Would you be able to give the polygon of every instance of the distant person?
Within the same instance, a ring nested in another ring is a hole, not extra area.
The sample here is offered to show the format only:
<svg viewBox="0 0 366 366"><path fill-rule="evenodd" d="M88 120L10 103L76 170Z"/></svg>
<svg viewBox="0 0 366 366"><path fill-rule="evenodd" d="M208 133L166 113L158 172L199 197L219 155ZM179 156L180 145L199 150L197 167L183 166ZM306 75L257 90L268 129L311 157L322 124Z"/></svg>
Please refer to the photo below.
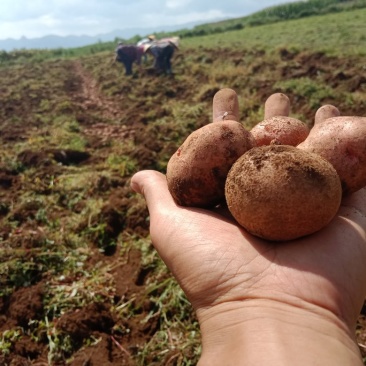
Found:
<svg viewBox="0 0 366 366"><path fill-rule="evenodd" d="M116 55L115 60L116 61L123 63L125 68L125 75L132 75L132 71L133 63L136 62L140 67L141 63L141 59L144 53L144 48L143 46L131 45L127 45L121 42L120 42L115 50Z"/></svg>
<svg viewBox="0 0 366 366"><path fill-rule="evenodd" d="M180 37L178 36L174 36L172 37L161 38L159 41L159 42L168 41L172 42L177 48L179 47L180 39Z"/></svg>
<svg viewBox="0 0 366 366"><path fill-rule="evenodd" d="M154 68L158 74L164 73L164 74L168 75L172 74L172 70L171 59L173 57L175 50L179 48L176 44L169 39L165 39L167 40L162 40L151 43L144 46L145 52L151 54L154 58Z"/></svg>
<svg viewBox="0 0 366 366"><path fill-rule="evenodd" d="M136 45L140 47L144 47L143 46L152 44L156 39L155 35L149 35L148 37L144 38L139 41L138 41ZM142 60L143 58L143 62L145 62L147 61L147 57L146 53L143 53Z"/></svg>
<svg viewBox="0 0 366 366"><path fill-rule="evenodd" d="M156 39L155 35L149 35L148 37L144 38L137 42L137 46L141 46L146 44L150 44L156 40Z"/></svg>

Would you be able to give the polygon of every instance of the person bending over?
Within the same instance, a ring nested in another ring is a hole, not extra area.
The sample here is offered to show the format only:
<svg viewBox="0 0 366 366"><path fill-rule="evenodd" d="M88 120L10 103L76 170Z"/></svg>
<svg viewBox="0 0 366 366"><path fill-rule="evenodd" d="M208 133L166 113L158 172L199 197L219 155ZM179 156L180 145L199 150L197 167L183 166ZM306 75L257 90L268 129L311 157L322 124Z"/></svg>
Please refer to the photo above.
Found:
<svg viewBox="0 0 366 366"><path fill-rule="evenodd" d="M162 41L153 42L145 47L145 51L151 54L154 58L154 68L158 74L163 73L168 75L172 73L172 69L171 60L177 47L174 43L168 40Z"/></svg>
<svg viewBox="0 0 366 366"><path fill-rule="evenodd" d="M141 63L141 59L143 55L144 51L144 50L143 46L132 45L128 45L121 43L119 43L115 51L116 56L115 57L115 61L117 61L123 63L125 68L125 75L132 75L133 63L136 62L140 67Z"/></svg>

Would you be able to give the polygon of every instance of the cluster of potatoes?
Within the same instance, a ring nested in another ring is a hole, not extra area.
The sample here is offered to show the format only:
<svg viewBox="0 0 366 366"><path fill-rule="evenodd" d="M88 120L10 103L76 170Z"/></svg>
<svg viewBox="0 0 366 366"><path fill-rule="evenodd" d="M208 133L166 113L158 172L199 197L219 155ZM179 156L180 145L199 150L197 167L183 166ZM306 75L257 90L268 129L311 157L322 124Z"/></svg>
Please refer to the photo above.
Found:
<svg viewBox="0 0 366 366"><path fill-rule="evenodd" d="M314 125L311 129L300 120L289 117L290 107L289 97L281 93L272 94L264 104L264 120L256 125L249 132L239 121L238 97L234 90L226 88L216 93L213 99L213 122L191 133L168 162L166 175L169 190L176 203L182 206L209 208L225 204L236 221L250 233L266 240L279 241L291 240L317 232L328 224L337 214L343 196L351 194L366 186L366 117L342 116L337 108L331 105L322 106L315 114Z"/></svg>

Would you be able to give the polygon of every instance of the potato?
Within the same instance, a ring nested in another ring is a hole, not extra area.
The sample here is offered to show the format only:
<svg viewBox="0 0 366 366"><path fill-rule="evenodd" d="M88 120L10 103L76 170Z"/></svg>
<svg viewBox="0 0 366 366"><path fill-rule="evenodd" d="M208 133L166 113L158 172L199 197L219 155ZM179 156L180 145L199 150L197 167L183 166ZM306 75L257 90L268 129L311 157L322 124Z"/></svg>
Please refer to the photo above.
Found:
<svg viewBox="0 0 366 366"><path fill-rule="evenodd" d="M255 145L255 141L249 132L238 121L225 121L221 122L210 123L191 133L168 162L166 175L169 190L177 204L182 206L205 207L213 207L224 200L224 191L226 176L233 163L243 154Z"/></svg>
<svg viewBox="0 0 366 366"><path fill-rule="evenodd" d="M256 145L253 136L237 120L226 120L227 117L238 119L238 103L236 93L231 89L225 88L216 93L213 99L213 122L191 133L168 162L166 175L169 190L177 204L184 206L203 207L212 207L225 200L224 188L227 174L233 163L244 153Z"/></svg>
<svg viewBox="0 0 366 366"><path fill-rule="evenodd" d="M296 146L306 139L310 131L306 124L299 120L294 118L283 116L277 116L263 121L254 126L250 131L256 141L257 146L269 145L271 144Z"/></svg>
<svg viewBox="0 0 366 366"><path fill-rule="evenodd" d="M331 163L340 177L344 195L353 193L366 186L366 117L350 116L337 116L339 117L328 118L320 123L315 124L305 141L298 145L299 149L318 154Z"/></svg>
<svg viewBox="0 0 366 366"><path fill-rule="evenodd" d="M288 116L290 108L290 102L287 96L281 93L277 93L270 96L265 103L265 119L253 127L250 132L251 132L256 141L257 146L277 144L296 146L300 143L305 140L309 133L309 129L306 124L299 120Z"/></svg>
<svg viewBox="0 0 366 366"><path fill-rule="evenodd" d="M294 239L314 233L326 226L334 217L339 209L342 193L340 179L332 165L318 155L304 151L292 146L280 145L255 147L243 154L233 165L228 174L225 187L226 200L229 210L238 223L253 235L272 241L285 241Z"/></svg>

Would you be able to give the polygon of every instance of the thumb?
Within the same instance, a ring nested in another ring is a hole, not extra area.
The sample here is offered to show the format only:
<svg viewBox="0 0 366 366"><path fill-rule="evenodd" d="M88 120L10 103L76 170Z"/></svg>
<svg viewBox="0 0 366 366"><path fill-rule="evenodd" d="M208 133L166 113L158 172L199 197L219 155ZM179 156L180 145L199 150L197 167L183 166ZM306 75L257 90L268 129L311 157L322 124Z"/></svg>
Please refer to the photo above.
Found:
<svg viewBox="0 0 366 366"><path fill-rule="evenodd" d="M160 256L169 268L172 269L173 258L181 256L178 255L184 246L179 245L179 240L175 241L174 245L171 245L171 233L176 231L174 228L176 224L176 220L172 219L180 209L175 203L168 189L166 178L164 174L151 170L143 170L132 176L130 186L133 191L144 196L150 216L150 234L153 245L158 252Z"/></svg>
<svg viewBox="0 0 366 366"><path fill-rule="evenodd" d="M170 209L176 208L176 205L168 189L167 183L165 175L159 172L152 170L144 170L137 173L132 177L130 185L131 189L137 193L143 195L149 210L151 217L155 212Z"/></svg>

